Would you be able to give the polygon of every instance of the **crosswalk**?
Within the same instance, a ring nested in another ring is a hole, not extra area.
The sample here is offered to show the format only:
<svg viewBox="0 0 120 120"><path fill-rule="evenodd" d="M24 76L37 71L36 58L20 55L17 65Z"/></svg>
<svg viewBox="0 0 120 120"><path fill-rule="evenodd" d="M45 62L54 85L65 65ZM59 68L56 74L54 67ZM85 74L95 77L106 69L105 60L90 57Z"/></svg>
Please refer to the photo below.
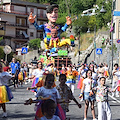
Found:
<svg viewBox="0 0 120 120"><path fill-rule="evenodd" d="M120 103L120 100L119 100L111 95L109 93L108 96L113 100L110 102L116 103Z"/></svg>

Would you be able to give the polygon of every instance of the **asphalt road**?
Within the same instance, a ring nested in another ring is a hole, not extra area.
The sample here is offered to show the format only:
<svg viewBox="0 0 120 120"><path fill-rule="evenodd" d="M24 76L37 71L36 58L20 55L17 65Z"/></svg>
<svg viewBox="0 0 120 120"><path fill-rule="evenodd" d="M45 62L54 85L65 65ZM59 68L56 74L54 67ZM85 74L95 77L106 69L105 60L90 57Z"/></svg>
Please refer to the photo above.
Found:
<svg viewBox="0 0 120 120"><path fill-rule="evenodd" d="M10 87L14 96L14 99L11 99L13 100L7 103L6 104L8 116L8 118L1 118L2 114L2 110L0 108L0 120L34 120L35 111L34 110L34 104L30 105L24 105L24 101L28 99L29 98L33 98L33 99L35 98L33 93L31 91L27 91L26 88L29 86L31 86L31 83L26 84L28 85L23 85L23 87L20 87L14 90L13 87ZM78 98L80 91L81 90L78 90L75 86L75 93L74 95L77 100L82 104L82 108L80 110L77 105L72 101L71 102L69 106L69 110L71 110L67 113L67 117L71 119L69 120L83 120L84 114L84 102L80 102L79 98ZM120 120L120 98L112 98L110 95L109 100L109 101L112 113L112 120ZM92 117L90 108L89 107L88 114L88 119L86 120L92 120ZM97 105L95 108L96 117L97 119ZM57 82L56 82L57 84L59 83Z"/></svg>

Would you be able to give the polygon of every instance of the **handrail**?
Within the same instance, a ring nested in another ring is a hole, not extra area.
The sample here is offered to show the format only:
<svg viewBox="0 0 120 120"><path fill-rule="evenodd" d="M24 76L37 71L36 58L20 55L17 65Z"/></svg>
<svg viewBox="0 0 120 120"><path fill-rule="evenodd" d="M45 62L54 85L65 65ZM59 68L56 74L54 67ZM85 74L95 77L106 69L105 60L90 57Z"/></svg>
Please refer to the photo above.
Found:
<svg viewBox="0 0 120 120"><path fill-rule="evenodd" d="M19 11L8 11L1 9L0 8L0 12L10 13L17 14L25 15L29 15L29 12Z"/></svg>

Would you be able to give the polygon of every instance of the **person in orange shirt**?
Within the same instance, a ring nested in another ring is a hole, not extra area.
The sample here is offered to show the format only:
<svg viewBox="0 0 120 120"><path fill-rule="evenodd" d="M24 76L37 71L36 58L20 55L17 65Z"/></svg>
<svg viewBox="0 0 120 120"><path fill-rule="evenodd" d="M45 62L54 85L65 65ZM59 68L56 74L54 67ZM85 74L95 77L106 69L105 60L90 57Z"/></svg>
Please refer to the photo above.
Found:
<svg viewBox="0 0 120 120"><path fill-rule="evenodd" d="M67 77L67 79L66 84L71 88L72 92L73 94L74 92L74 86L76 82L76 77L78 74L78 72L74 70L72 70L72 66L70 66L69 70L65 73Z"/></svg>

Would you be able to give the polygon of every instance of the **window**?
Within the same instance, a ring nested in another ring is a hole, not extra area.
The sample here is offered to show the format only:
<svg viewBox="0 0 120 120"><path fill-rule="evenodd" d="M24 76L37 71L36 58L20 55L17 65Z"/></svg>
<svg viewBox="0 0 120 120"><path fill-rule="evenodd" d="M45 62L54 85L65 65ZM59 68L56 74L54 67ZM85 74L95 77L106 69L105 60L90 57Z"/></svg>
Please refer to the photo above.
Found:
<svg viewBox="0 0 120 120"><path fill-rule="evenodd" d="M16 20L16 24L19 25L20 25L20 19L18 17Z"/></svg>
<svg viewBox="0 0 120 120"><path fill-rule="evenodd" d="M11 12L12 11L14 11L14 6L12 4L10 7Z"/></svg>
<svg viewBox="0 0 120 120"><path fill-rule="evenodd" d="M21 19L21 25L24 26L26 25L26 20L25 19Z"/></svg>
<svg viewBox="0 0 120 120"><path fill-rule="evenodd" d="M43 21L40 21L40 25L44 24L43 23Z"/></svg>
<svg viewBox="0 0 120 120"><path fill-rule="evenodd" d="M34 33L32 32L30 32L30 37L34 37Z"/></svg>
<svg viewBox="0 0 120 120"><path fill-rule="evenodd" d="M113 10L117 9L116 8L116 0L113 2Z"/></svg>
<svg viewBox="0 0 120 120"><path fill-rule="evenodd" d="M43 17L43 10L40 10L40 17Z"/></svg>

